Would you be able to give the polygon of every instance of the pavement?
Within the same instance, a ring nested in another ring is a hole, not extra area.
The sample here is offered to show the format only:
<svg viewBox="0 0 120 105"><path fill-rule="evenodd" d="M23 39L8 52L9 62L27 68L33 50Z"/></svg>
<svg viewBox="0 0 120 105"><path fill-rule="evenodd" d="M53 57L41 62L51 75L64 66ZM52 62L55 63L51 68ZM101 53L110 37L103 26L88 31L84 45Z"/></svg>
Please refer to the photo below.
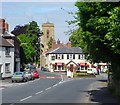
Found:
<svg viewBox="0 0 120 105"><path fill-rule="evenodd" d="M7 79L1 80L0 81L0 89L4 87L10 86L13 85L10 78Z"/></svg>
<svg viewBox="0 0 120 105"><path fill-rule="evenodd" d="M107 105L120 105L120 101L119 103L115 96L112 96L109 92L107 86L107 75L104 73L103 73L98 76L97 77L97 81L93 83L89 86L88 95L88 99L87 103L102 103L100 105L104 104Z"/></svg>

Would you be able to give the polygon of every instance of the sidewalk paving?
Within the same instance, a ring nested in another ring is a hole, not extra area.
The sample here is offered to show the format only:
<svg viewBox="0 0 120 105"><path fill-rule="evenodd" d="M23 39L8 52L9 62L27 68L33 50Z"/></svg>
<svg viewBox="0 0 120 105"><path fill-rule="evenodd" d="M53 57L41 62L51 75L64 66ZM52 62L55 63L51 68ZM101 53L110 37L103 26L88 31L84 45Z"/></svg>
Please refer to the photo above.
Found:
<svg viewBox="0 0 120 105"><path fill-rule="evenodd" d="M111 95L108 91L107 86L107 75L103 74L101 74L97 77L98 79L98 80L92 84L90 85L90 89L88 93L89 95L89 103L102 103L100 105L104 104L105 102L106 104L107 105L120 105L120 104L116 98Z"/></svg>
<svg viewBox="0 0 120 105"><path fill-rule="evenodd" d="M0 88L13 85L13 83L12 83L10 78L7 79L1 80L0 81Z"/></svg>

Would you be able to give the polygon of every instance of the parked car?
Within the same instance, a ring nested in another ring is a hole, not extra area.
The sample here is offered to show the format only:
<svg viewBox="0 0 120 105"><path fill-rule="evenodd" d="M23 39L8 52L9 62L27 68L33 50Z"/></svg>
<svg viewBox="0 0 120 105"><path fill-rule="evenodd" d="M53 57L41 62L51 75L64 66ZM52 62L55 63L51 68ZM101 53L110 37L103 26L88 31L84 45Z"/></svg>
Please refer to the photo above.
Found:
<svg viewBox="0 0 120 105"><path fill-rule="evenodd" d="M96 68L88 68L87 71L88 74L92 74L97 75L98 74Z"/></svg>
<svg viewBox="0 0 120 105"><path fill-rule="evenodd" d="M18 82L22 81L23 82L28 81L28 79L25 75L24 72L15 72L12 77L12 79L11 77L12 82Z"/></svg>
<svg viewBox="0 0 120 105"><path fill-rule="evenodd" d="M30 71L24 71L25 75L28 79L29 80L34 80L34 76L32 72Z"/></svg>
<svg viewBox="0 0 120 105"><path fill-rule="evenodd" d="M37 70L33 71L32 70L34 78L39 78L39 74Z"/></svg>
<svg viewBox="0 0 120 105"><path fill-rule="evenodd" d="M102 69L103 74L104 73L108 72L108 68L103 68L105 69Z"/></svg>

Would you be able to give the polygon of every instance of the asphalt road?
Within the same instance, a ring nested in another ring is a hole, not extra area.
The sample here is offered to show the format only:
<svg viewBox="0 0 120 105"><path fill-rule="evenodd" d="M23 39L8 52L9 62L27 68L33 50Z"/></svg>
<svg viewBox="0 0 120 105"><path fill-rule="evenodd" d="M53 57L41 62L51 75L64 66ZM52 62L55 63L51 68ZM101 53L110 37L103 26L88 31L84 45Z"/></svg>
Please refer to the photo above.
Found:
<svg viewBox="0 0 120 105"><path fill-rule="evenodd" d="M82 96L84 93L84 92L88 92L85 90L88 90L88 86L96 80L94 79L72 79L68 80L64 82L62 82L58 84L48 88L47 90L43 91L40 93L36 95L33 95L29 97L23 101L21 102L24 103L80 103L83 101L80 99L83 99Z"/></svg>
<svg viewBox="0 0 120 105"><path fill-rule="evenodd" d="M2 103L17 103L21 102L21 100L27 97L32 95L32 96L38 93L39 92L43 91L52 86L60 82L61 80L61 78L41 78L43 79L39 78L41 79L37 79L33 81L31 81L24 83L16 83L12 84L17 86L11 86L13 87L6 88L2 90ZM43 74L47 76L56 76L56 74L46 73L42 72L39 74L43 75Z"/></svg>
<svg viewBox="0 0 120 105"><path fill-rule="evenodd" d="M96 78L75 78L73 79L69 78L65 78L65 75L63 75L64 79L58 78L41 78L34 81L26 82L27 83L20 84L17 86L10 87L3 90L2 91L2 103L13 103L11 104L18 103L83 103L90 102L89 99L89 91L93 86L93 90L95 85L96 86L98 84L92 85L98 81L102 81L103 82L107 80L107 77L99 76ZM92 91L92 93L94 96L94 101L91 102L97 101L95 102L102 102L104 96L108 97L106 101L104 102L109 102L108 100L110 99L111 101L111 98L109 98L109 95L103 93L105 92L101 91L104 90L105 89L99 90ZM57 73L40 72L41 76L44 75L47 77L48 76L55 77L59 75L59 73L55 74ZM100 93L98 94L95 93Z"/></svg>

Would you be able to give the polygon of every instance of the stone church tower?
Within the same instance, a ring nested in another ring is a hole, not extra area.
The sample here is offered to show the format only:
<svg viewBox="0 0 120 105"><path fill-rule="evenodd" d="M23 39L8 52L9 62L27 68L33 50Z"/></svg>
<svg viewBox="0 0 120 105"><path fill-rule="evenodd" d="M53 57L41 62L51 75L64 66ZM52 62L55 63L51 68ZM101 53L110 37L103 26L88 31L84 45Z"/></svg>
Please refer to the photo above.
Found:
<svg viewBox="0 0 120 105"><path fill-rule="evenodd" d="M42 26L43 36L42 34L41 41L44 46L43 51L43 55L44 53L45 52L48 50L48 45L47 44L52 36L53 41L55 39L54 30L54 24L52 23L46 22L48 23L43 23Z"/></svg>

